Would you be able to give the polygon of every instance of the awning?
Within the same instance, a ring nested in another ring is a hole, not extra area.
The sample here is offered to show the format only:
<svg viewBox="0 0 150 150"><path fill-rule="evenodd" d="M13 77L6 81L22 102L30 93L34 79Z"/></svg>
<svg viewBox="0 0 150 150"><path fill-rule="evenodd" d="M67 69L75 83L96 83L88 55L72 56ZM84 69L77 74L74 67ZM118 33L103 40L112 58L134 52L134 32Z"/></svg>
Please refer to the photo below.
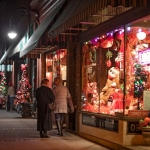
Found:
<svg viewBox="0 0 150 150"><path fill-rule="evenodd" d="M1 64L6 60L7 56L7 52L5 52L0 60L0 64Z"/></svg>
<svg viewBox="0 0 150 150"><path fill-rule="evenodd" d="M57 20L53 25L49 31L48 33L50 34L52 30L53 31L54 30L65 22L69 19L76 15L77 14L82 10L83 10L87 7L91 5L92 3L96 1L97 0L87 0L89 1L85 0L71 0L68 5L59 17L59 19L57 19Z"/></svg>
<svg viewBox="0 0 150 150"><path fill-rule="evenodd" d="M12 43L2 57L0 61L0 64L2 64L6 59L11 57L18 52L19 52L19 50L17 46L22 39L26 33L28 29L29 22L29 18L27 17L23 17L23 18L19 24L17 25L17 29L19 33L15 39L13 39ZM37 14L33 12L30 12L30 25L32 25L35 20L37 16Z"/></svg>
<svg viewBox="0 0 150 150"><path fill-rule="evenodd" d="M150 6L150 1L148 0L108 0L106 1L107 5L109 5L115 7L122 6L129 7L133 7L131 6L135 7L148 6Z"/></svg>
<svg viewBox="0 0 150 150"><path fill-rule="evenodd" d="M57 21L49 31L54 37L63 32L75 26L79 25L80 22L84 20L85 20L92 15L97 13L97 12L101 11L109 6L116 7L137 7L146 6L150 6L150 1L148 0L95 0L97 1L91 0L80 0L80 1L77 6L75 4L74 8L73 6L74 10L76 10L77 8L78 12L74 11L72 11L72 16L66 19L65 16L68 13L65 13L65 10L61 20L57 20ZM72 9L68 7L67 9L69 10ZM73 0L69 3L72 3L73 5ZM88 3L90 4L88 7Z"/></svg>
<svg viewBox="0 0 150 150"><path fill-rule="evenodd" d="M37 46L38 42L39 39L46 29L51 22L54 18L64 3L64 1L60 4L58 5L56 9L54 9L50 15L44 19L44 20L38 27L35 31L34 34L33 34L25 45L24 47L20 52L20 57L22 57L33 49Z"/></svg>
<svg viewBox="0 0 150 150"><path fill-rule="evenodd" d="M150 10L149 7L144 7L144 6L142 7L135 7L126 12L123 13L102 23L97 25L89 30L82 32L79 36L79 40L81 43L84 42L88 41L96 37L104 34L113 30L121 27L136 20L146 16L150 14Z"/></svg>

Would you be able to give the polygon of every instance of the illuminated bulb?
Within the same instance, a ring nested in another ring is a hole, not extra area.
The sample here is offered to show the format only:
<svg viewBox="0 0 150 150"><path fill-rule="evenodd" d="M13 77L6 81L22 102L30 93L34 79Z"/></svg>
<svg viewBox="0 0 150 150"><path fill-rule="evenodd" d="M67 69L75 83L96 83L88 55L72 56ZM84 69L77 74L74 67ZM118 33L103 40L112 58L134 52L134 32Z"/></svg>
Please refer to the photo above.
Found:
<svg viewBox="0 0 150 150"><path fill-rule="evenodd" d="M18 35L14 32L9 32L11 33L8 33L9 38L13 39Z"/></svg>
<svg viewBox="0 0 150 150"><path fill-rule="evenodd" d="M144 40L146 37L146 33L144 32L138 32L137 34L137 38L140 40Z"/></svg>
<svg viewBox="0 0 150 150"><path fill-rule="evenodd" d="M127 30L130 31L131 29L131 27L128 27Z"/></svg>

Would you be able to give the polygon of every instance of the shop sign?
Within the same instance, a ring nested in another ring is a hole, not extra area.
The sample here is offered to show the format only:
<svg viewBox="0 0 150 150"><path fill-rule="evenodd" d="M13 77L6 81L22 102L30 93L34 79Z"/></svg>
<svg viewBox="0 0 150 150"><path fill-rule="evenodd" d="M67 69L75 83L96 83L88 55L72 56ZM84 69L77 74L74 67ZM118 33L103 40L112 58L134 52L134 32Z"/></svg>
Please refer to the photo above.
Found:
<svg viewBox="0 0 150 150"><path fill-rule="evenodd" d="M134 117L135 119L135 117L139 118L143 118L146 117L149 111L147 110L129 110L128 113L129 118L130 117Z"/></svg>
<svg viewBox="0 0 150 150"><path fill-rule="evenodd" d="M83 124L99 128L107 130L112 131L118 132L118 120L111 119L105 118L96 117L92 115L83 114L82 117L82 124Z"/></svg>
<svg viewBox="0 0 150 150"><path fill-rule="evenodd" d="M139 121L129 121L128 124L128 131L127 129L128 134L140 134L143 132L138 128L139 126Z"/></svg>
<svg viewBox="0 0 150 150"><path fill-rule="evenodd" d="M145 49L147 50L141 51L139 53L139 62L142 64L150 64L150 58L149 60L150 56L150 49Z"/></svg>

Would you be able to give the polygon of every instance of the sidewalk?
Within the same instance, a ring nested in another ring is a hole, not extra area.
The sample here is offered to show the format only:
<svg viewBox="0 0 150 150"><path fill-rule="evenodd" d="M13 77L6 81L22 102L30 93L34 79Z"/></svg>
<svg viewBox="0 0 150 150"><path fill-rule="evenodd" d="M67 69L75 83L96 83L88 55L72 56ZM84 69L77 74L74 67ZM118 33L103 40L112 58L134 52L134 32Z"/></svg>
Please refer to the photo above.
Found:
<svg viewBox="0 0 150 150"><path fill-rule="evenodd" d="M102 146L89 141L78 136L64 131L64 136L61 137L56 135L57 133L56 129L54 124L54 129L51 131L49 131L49 135L52 136L48 139L43 139L39 138L39 134L36 130L36 118L22 118L20 114L18 114L15 112L7 112L4 110L0 110L0 150L7 150L11 149L20 150L20 149L25 150L29 149L36 150L61 150L59 149L66 150L111 150L108 148L106 148ZM119 146L121 147L117 150L150 150L150 146Z"/></svg>
<svg viewBox="0 0 150 150"><path fill-rule="evenodd" d="M55 125L53 130L49 131L48 133L51 137L46 139L39 137L39 132L36 131L36 119L32 118L22 118L20 114L18 114L15 112L7 112L4 110L0 110L0 150L50 150L111 150L109 149L84 139L78 136L64 131L64 136L58 136L55 127Z"/></svg>

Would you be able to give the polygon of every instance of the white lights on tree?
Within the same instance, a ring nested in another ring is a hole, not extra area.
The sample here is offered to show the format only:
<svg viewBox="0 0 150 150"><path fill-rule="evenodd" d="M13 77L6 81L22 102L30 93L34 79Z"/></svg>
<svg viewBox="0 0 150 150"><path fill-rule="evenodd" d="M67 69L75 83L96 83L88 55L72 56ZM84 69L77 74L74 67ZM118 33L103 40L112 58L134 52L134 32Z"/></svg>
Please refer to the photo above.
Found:
<svg viewBox="0 0 150 150"><path fill-rule="evenodd" d="M137 38L140 40L144 40L146 37L146 33L144 32L138 32L137 34Z"/></svg>
<svg viewBox="0 0 150 150"><path fill-rule="evenodd" d="M9 38L14 39L17 35L17 33L13 32L9 32L11 33L8 33Z"/></svg>

